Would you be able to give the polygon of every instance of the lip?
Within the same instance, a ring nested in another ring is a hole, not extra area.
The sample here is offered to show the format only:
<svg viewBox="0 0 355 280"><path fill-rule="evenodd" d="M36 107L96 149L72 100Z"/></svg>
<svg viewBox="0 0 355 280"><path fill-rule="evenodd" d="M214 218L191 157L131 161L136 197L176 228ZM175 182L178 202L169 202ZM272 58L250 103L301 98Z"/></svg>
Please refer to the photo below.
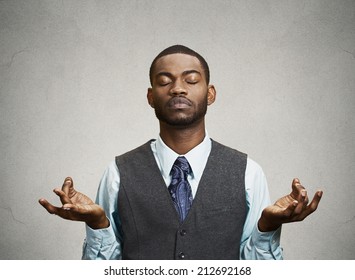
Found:
<svg viewBox="0 0 355 280"><path fill-rule="evenodd" d="M169 100L168 104L167 104L169 108L177 109L181 109L188 108L192 106L192 102L186 98L184 97L173 97L173 98Z"/></svg>

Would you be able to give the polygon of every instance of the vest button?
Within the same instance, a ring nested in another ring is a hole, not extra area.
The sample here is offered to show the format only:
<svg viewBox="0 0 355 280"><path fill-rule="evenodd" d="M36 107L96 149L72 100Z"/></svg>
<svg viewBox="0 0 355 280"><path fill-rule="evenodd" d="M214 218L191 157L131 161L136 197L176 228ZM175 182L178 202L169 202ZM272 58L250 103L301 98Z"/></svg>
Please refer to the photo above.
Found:
<svg viewBox="0 0 355 280"><path fill-rule="evenodd" d="M185 259L185 254L182 252L181 251L178 255L179 259Z"/></svg>
<svg viewBox="0 0 355 280"><path fill-rule="evenodd" d="M180 229L180 234L181 236L185 236L187 234L186 230L182 229L181 231Z"/></svg>

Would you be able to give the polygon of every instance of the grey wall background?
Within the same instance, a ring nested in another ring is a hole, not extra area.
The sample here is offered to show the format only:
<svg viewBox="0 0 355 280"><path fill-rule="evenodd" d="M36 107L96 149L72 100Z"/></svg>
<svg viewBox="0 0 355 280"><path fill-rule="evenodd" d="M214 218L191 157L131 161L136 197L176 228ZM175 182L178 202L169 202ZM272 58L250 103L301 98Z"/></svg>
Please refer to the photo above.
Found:
<svg viewBox="0 0 355 280"><path fill-rule="evenodd" d="M0 259L79 259L85 231L83 224L60 219L47 213L37 202L40 197L45 197L55 204L59 202L51 189L61 185L66 176L72 176L78 189L94 198L99 181L104 170L113 157L157 136L158 125L153 112L146 102L146 90L149 85L148 69L154 56L165 47L178 43L187 45L201 53L210 64L212 82L217 87L217 102L208 110L207 127L210 135L217 140L246 152L263 167L268 179L272 201L289 192L292 178L299 177L311 195L319 188L324 189L324 197L316 213L301 223L290 224L283 227L282 240L286 259L355 259L354 162L355 120L355 2L343 0L331 1L215 1L112 1L34 1L0 1L0 102L1 106L0 241Z"/></svg>

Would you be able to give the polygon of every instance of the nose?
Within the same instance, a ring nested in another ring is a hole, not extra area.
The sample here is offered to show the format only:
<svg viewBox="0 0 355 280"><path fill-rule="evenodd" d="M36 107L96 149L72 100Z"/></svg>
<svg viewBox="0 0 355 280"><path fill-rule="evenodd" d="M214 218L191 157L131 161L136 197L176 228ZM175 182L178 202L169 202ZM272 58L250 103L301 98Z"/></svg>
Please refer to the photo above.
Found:
<svg viewBox="0 0 355 280"><path fill-rule="evenodd" d="M185 88L182 83L178 80L177 79L170 90L170 94L173 95L186 95L187 93L186 89Z"/></svg>

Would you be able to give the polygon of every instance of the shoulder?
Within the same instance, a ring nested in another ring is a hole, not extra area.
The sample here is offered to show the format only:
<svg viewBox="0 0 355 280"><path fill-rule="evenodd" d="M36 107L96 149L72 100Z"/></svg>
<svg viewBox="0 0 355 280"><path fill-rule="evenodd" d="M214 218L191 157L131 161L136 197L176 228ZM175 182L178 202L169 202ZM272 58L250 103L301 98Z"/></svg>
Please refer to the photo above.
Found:
<svg viewBox="0 0 355 280"><path fill-rule="evenodd" d="M105 170L103 175L101 179L101 183L107 185L111 184L111 182L119 181L119 171L117 166L115 160L112 160L108 165Z"/></svg>
<svg viewBox="0 0 355 280"><path fill-rule="evenodd" d="M261 165L249 157L247 159L247 171L251 172L249 173L260 174L264 174L263 170L261 166Z"/></svg>

